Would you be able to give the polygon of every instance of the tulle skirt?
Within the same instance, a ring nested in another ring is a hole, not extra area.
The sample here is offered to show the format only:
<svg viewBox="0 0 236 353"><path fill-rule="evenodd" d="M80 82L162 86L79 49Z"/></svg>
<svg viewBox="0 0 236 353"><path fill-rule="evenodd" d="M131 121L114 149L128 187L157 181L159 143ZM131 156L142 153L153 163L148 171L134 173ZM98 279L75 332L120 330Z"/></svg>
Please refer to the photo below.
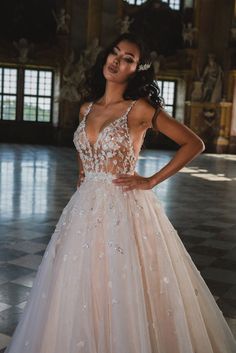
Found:
<svg viewBox="0 0 236 353"><path fill-rule="evenodd" d="M236 343L228 325L214 298L186 250L153 190L135 190L124 192L122 188L111 183L112 175L100 173L88 173L83 183L73 194L62 212L37 272L26 306L5 353L231 353L236 352Z"/></svg>

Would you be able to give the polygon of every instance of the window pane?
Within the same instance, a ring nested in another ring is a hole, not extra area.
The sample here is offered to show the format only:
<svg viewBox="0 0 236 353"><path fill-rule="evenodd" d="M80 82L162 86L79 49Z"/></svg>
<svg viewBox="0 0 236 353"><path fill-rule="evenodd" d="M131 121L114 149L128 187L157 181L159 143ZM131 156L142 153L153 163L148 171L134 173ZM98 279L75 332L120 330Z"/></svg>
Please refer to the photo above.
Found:
<svg viewBox="0 0 236 353"><path fill-rule="evenodd" d="M53 94L52 92L53 82L53 71L47 70L28 69L20 68L16 69L7 67L0 67L0 119L5 120L16 120L17 108L17 98L21 102L23 99L23 116L18 116L17 120L22 121L43 122L47 123L51 121L51 114ZM17 90L19 84L18 81L18 75L21 81L21 77L25 80L19 83L24 86L23 93L20 89L19 93ZM18 72L24 73L24 75L18 74Z"/></svg>
<svg viewBox="0 0 236 353"><path fill-rule="evenodd" d="M165 102L167 105L172 104L170 105L174 104L174 91L175 87L174 86L174 82L168 82L168 81L163 83L163 94L165 101Z"/></svg>
<svg viewBox="0 0 236 353"><path fill-rule="evenodd" d="M52 84L52 72L44 71L40 71L39 74L39 95L48 96L52 95L51 94Z"/></svg>
<svg viewBox="0 0 236 353"><path fill-rule="evenodd" d="M8 69L4 68L4 73L3 92L6 94L16 94L17 88L17 70L15 69Z"/></svg>
<svg viewBox="0 0 236 353"><path fill-rule="evenodd" d="M171 8L175 10L179 10L180 8L180 0L162 0L162 2L168 3Z"/></svg>
<svg viewBox="0 0 236 353"><path fill-rule="evenodd" d="M36 121L36 114L37 98L35 97L29 97L25 96L24 99L24 105L23 120L26 121Z"/></svg>
<svg viewBox="0 0 236 353"><path fill-rule="evenodd" d="M147 1L148 0L126 0L129 4L136 5L140 5Z"/></svg>
<svg viewBox="0 0 236 353"><path fill-rule="evenodd" d="M25 70L25 75L24 90L24 94L36 95L37 93L37 83L38 71L36 70Z"/></svg>
<svg viewBox="0 0 236 353"><path fill-rule="evenodd" d="M163 82L163 96L165 100L165 102L167 105L171 105L174 104L174 82L170 82L166 81L167 82Z"/></svg>
<svg viewBox="0 0 236 353"><path fill-rule="evenodd" d="M165 106L165 110L171 115L173 116L173 112L174 114L173 110L173 106Z"/></svg>
<svg viewBox="0 0 236 353"><path fill-rule="evenodd" d="M164 101L164 107L167 112L171 115L174 116L175 108L175 99L176 83L175 81L171 81L159 80L157 81L156 81L160 89L160 95L163 97Z"/></svg>
<svg viewBox="0 0 236 353"><path fill-rule="evenodd" d="M162 81L156 80L158 81L156 81L159 87L161 92L162 92L162 88L163 84L162 86Z"/></svg>
<svg viewBox="0 0 236 353"><path fill-rule="evenodd" d="M170 7L175 10L179 10L180 8L180 0L170 0L169 3Z"/></svg>
<svg viewBox="0 0 236 353"><path fill-rule="evenodd" d="M51 112L52 89L52 85L53 75L52 71L44 70L25 70L25 87L24 91L25 95L24 100L24 120L43 122L50 122ZM30 99L29 94L31 97Z"/></svg>
<svg viewBox="0 0 236 353"><path fill-rule="evenodd" d="M50 120L51 101L51 99L49 98L39 98L38 103L38 121L45 122L49 122Z"/></svg>
<svg viewBox="0 0 236 353"><path fill-rule="evenodd" d="M3 101L3 113L2 118L3 116L3 120L15 120L16 118L16 97L12 96L8 96L6 95L2 97Z"/></svg>
<svg viewBox="0 0 236 353"><path fill-rule="evenodd" d="M2 91L2 71L3 71L1 67L0 69L0 94Z"/></svg>

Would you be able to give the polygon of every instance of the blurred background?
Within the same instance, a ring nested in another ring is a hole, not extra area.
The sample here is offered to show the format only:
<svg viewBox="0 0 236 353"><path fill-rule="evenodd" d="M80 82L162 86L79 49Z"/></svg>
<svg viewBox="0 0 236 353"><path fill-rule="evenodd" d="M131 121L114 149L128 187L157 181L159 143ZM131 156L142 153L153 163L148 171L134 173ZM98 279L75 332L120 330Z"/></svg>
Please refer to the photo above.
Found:
<svg viewBox="0 0 236 353"><path fill-rule="evenodd" d="M236 153L236 6L234 0L163 0L33 0L2 0L0 15L0 141L5 142L50 144L60 146L72 146L71 135L78 122L78 114L80 102L80 93L83 89L83 73L94 61L98 52L120 33L133 32L141 35L150 47L155 68L156 78L166 105L166 109L174 118L190 127L204 140L207 152L228 153ZM145 148L176 148L175 144L159 133L158 139L154 132L148 131L145 142Z"/></svg>
<svg viewBox="0 0 236 353"><path fill-rule="evenodd" d="M154 191L163 204L169 218L214 296L232 330L236 334L236 219L235 215L236 191L236 0L230 0L1 0L0 5L0 353L4 352L22 313L44 252L63 209L76 189L78 173L77 153L73 144L73 134L78 126L81 95L84 91L84 73L94 62L98 53L120 33L133 32L143 36L150 48L155 71L155 76L165 103L165 109L175 119L191 128L205 143L205 151L176 174L155 187ZM136 168L141 175L150 176L168 163L180 146L166 136L148 129Z"/></svg>

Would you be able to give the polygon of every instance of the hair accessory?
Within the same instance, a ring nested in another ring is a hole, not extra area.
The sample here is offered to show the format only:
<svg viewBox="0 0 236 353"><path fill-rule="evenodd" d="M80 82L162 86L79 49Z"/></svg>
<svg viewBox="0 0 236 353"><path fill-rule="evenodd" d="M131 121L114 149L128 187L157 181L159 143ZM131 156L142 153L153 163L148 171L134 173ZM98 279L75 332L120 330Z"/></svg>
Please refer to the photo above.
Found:
<svg viewBox="0 0 236 353"><path fill-rule="evenodd" d="M140 64L138 67L138 71L145 71L149 69L151 65L151 63L148 63L144 64Z"/></svg>

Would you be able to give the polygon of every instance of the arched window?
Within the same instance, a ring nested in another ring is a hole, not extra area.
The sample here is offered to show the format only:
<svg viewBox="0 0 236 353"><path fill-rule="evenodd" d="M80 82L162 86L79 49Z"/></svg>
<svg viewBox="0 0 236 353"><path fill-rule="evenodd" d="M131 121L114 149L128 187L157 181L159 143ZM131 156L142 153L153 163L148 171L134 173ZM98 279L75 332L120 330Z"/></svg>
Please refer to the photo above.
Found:
<svg viewBox="0 0 236 353"><path fill-rule="evenodd" d="M147 1L145 0L124 0L127 2L132 5L140 5L145 2Z"/></svg>
<svg viewBox="0 0 236 353"><path fill-rule="evenodd" d="M162 0L162 2L168 3L168 4L170 7L171 8L174 10L180 10L180 7L181 3L180 5L181 0Z"/></svg>
<svg viewBox="0 0 236 353"><path fill-rule="evenodd" d="M181 2L181 0L162 0L162 2L168 3L169 6L174 10L180 10ZM127 2L132 5L140 5L147 1L148 0L124 0Z"/></svg>

